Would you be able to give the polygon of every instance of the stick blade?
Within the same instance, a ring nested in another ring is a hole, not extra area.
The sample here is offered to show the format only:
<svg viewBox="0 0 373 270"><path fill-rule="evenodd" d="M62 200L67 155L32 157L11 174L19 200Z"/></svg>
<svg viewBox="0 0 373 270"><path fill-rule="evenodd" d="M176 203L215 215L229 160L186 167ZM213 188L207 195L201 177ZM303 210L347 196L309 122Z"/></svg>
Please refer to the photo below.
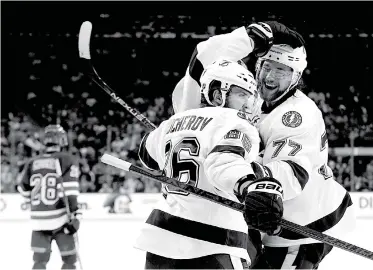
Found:
<svg viewBox="0 0 373 270"><path fill-rule="evenodd" d="M101 162L126 171L129 171L132 164L128 162L113 156L105 153L101 158Z"/></svg>
<svg viewBox="0 0 373 270"><path fill-rule="evenodd" d="M79 53L80 58L84 58L89 60L91 59L90 52L90 41L92 29L92 23L88 21L86 21L82 23L79 34L79 39L78 43Z"/></svg>

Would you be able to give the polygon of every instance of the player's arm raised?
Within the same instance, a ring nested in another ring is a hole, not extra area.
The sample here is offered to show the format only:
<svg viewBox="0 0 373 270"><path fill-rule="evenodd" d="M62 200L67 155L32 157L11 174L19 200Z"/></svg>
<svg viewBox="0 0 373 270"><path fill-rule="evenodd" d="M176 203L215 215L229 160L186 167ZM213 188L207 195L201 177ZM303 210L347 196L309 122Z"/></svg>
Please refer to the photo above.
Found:
<svg viewBox="0 0 373 270"><path fill-rule="evenodd" d="M213 36L208 39L197 44L191 58L185 75L176 86L172 95L174 110L177 112L192 108L198 108L200 102L198 90L199 90L200 86L199 80L205 67L215 61L216 59L221 58L234 61L238 61L244 58L253 52L258 55L265 54L269 49L273 42L273 37L271 28L268 24L260 23L255 23L245 27L243 26L235 30L230 33Z"/></svg>

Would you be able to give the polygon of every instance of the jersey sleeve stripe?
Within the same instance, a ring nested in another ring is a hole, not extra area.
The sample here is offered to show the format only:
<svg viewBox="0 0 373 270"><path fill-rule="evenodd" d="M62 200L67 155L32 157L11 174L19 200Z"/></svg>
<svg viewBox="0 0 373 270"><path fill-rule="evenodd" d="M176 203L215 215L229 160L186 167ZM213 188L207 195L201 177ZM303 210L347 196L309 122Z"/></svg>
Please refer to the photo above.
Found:
<svg viewBox="0 0 373 270"><path fill-rule="evenodd" d="M296 163L292 161L288 160L281 160L287 163L291 168L292 169L295 176L298 180L302 190L303 190L308 181L309 177L309 176L307 172L303 167Z"/></svg>
<svg viewBox="0 0 373 270"><path fill-rule="evenodd" d="M327 215L309 224L303 226L305 226L316 231L320 232L323 232L328 230L335 226L342 218L348 207L349 207L353 204L350 196L348 192L346 192L345 196L338 208L334 211ZM284 228L278 236L284 238L292 240L295 240L308 238L300 234L290 231L289 230Z"/></svg>
<svg viewBox="0 0 373 270"><path fill-rule="evenodd" d="M69 190L65 191L65 196L78 196L80 194L79 190Z"/></svg>
<svg viewBox="0 0 373 270"><path fill-rule="evenodd" d="M62 184L64 188L75 187L79 188L79 183L76 181L72 181L68 182L63 182Z"/></svg>
<svg viewBox="0 0 373 270"><path fill-rule="evenodd" d="M78 181L78 178L74 177L70 177L72 176L68 177L65 177L63 181L64 185L66 184L64 183L69 183L73 182L73 183Z"/></svg>
<svg viewBox="0 0 373 270"><path fill-rule="evenodd" d="M150 169L154 170L158 170L160 169L157 162L151 157L146 148L146 141L150 133L149 133L147 134L146 134L140 144L139 150L139 154L138 155L140 160L144 165Z"/></svg>
<svg viewBox="0 0 373 270"><path fill-rule="evenodd" d="M246 233L214 226L191 220L172 215L166 212L162 211L158 209L154 209L150 215L146 222L147 223L165 230L188 237L221 245L246 249L248 237Z"/></svg>
<svg viewBox="0 0 373 270"><path fill-rule="evenodd" d="M217 152L226 153L231 153L239 155L244 158L245 154L245 152L244 148L239 146L225 145L216 145L209 154Z"/></svg>
<svg viewBox="0 0 373 270"><path fill-rule="evenodd" d="M198 84L200 87L200 82L199 80L202 74L204 69L202 64L200 60L197 58L198 52L197 48L196 47L189 63L189 73L190 75Z"/></svg>

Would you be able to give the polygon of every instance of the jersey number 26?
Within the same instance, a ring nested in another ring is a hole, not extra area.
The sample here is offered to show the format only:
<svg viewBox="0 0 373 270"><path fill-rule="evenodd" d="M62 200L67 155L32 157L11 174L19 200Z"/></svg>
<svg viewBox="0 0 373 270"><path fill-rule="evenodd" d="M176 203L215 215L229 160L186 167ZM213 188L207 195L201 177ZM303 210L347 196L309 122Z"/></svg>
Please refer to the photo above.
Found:
<svg viewBox="0 0 373 270"><path fill-rule="evenodd" d="M164 171L167 176L178 179L178 181L189 184L190 185L197 186L198 182L200 164L194 159L199 156L200 149L200 145L196 137L185 137L180 141L173 146L171 141L167 142L165 147L166 163ZM165 188L168 193L183 195L188 195L189 193L181 190L169 185L168 184Z"/></svg>

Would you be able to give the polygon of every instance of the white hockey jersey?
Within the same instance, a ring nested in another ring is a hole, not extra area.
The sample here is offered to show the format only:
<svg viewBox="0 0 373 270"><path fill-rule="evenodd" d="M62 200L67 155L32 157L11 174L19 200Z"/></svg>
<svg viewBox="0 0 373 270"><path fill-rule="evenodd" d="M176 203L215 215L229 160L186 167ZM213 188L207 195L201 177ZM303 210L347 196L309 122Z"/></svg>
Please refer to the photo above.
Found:
<svg viewBox="0 0 373 270"><path fill-rule="evenodd" d="M252 52L254 44L253 40L247 35L246 27L241 27L230 33L218 35L211 37L205 41L198 43L192 56L185 75L176 86L173 92L172 97L173 106L175 113L182 112L186 110L200 108L201 101L200 88L200 77L205 67L219 58L223 58L227 60L239 61L244 58Z"/></svg>
<svg viewBox="0 0 373 270"><path fill-rule="evenodd" d="M173 116L143 138L139 151L139 156L144 165L152 169L162 170L168 176L231 200L238 201L233 192L234 185L241 177L253 173L250 162L256 159L259 152L259 136L256 128L243 118L241 112L228 108L207 107L198 109L193 109ZM247 251L247 232L248 228L241 213L237 211L207 200L171 187L166 187L168 197L152 211L135 244L137 248L165 257L177 259L187 259L220 253L227 254L250 261Z"/></svg>
<svg viewBox="0 0 373 270"><path fill-rule="evenodd" d="M333 179L330 168L327 166L328 154L327 136L323 119L320 111L312 100L299 91L294 95L294 90L282 99L282 103L270 112L266 111L261 115L262 120L259 129L260 136L264 143L266 149L262 154L263 159L259 160L271 170L274 177L282 182L285 197L284 208L284 218L299 224L308 226L316 230L338 237L351 230L354 226L354 217L351 200L347 191ZM222 56L227 59L237 61L247 56L253 49L253 42L248 36L244 27L241 27L228 34L214 36L198 44L190 62L186 74L176 87L173 93L173 105L175 111L183 111L197 107L200 102L200 97L198 81L206 63ZM264 244L271 246L289 246L300 243L312 243L317 241L284 230L280 237L263 237Z"/></svg>
<svg viewBox="0 0 373 270"><path fill-rule="evenodd" d="M299 90L292 90L282 98L276 107L270 108L264 107L258 127L264 147L259 159L269 170L273 177L282 183L284 194L284 219L336 237L338 238L354 228L354 217L352 209L352 202L349 194L333 177L332 171L328 166L328 141L322 114L314 102ZM289 231L284 229L279 236L264 236L263 243L268 246L290 246L296 244L315 243L317 241Z"/></svg>

